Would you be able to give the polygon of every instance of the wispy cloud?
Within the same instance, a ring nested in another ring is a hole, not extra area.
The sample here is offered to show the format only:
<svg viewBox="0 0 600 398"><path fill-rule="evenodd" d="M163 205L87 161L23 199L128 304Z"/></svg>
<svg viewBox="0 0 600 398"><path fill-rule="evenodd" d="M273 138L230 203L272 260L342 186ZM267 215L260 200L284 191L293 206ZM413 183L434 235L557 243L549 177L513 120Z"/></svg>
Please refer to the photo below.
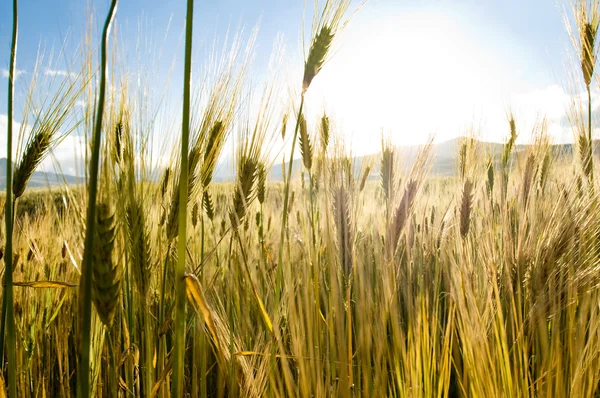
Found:
<svg viewBox="0 0 600 398"><path fill-rule="evenodd" d="M9 70L5 69L0 69L0 73L4 79L9 77ZM22 74L26 72L24 70L16 69L15 70L15 77L17 78Z"/></svg>
<svg viewBox="0 0 600 398"><path fill-rule="evenodd" d="M64 70L50 69L46 69L44 72L45 75L52 76L56 77L57 76L69 77L74 78L77 76L75 73Z"/></svg>

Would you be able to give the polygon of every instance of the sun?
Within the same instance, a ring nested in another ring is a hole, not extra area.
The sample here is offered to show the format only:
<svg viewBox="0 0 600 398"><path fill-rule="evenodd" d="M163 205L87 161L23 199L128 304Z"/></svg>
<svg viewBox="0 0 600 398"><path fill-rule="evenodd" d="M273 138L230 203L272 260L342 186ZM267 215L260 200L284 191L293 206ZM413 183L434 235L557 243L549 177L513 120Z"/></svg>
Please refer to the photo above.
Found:
<svg viewBox="0 0 600 398"><path fill-rule="evenodd" d="M322 111L323 107L334 113L337 121L342 124L355 152L366 153L379 151L380 141L372 138L382 130L398 144L405 145L423 143L433 134L438 140L462 134L467 122L490 106L497 106L491 95L503 91L500 67L490 55L490 50L481 46L477 39L464 30L461 19L455 15L426 10L360 20L339 39L341 44L332 60L323 70L310 92L311 100L318 104L312 107L314 112Z"/></svg>

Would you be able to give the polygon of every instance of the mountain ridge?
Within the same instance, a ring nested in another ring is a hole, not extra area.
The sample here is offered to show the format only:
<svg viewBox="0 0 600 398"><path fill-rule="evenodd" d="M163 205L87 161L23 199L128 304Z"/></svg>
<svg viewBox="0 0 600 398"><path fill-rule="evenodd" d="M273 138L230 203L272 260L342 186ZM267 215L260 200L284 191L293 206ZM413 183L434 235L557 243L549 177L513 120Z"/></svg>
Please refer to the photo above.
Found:
<svg viewBox="0 0 600 398"><path fill-rule="evenodd" d="M431 166L430 175L437 176L450 176L455 175L459 148L462 142L466 137L457 137L452 139L433 144L432 149L433 156ZM50 172L35 171L27 186L31 188L37 188L57 186L64 183L73 184L81 183L82 178L66 174L62 175ZM218 182L232 181L235 177L235 169L231 164L231 159L221 162L217 167L213 181ZM505 144L485 141L475 139L476 151L484 151L486 156L493 155L496 159L502 152ZM398 147L404 163L411 164L422 145ZM268 176L270 181L282 181L282 162L272 165ZM554 153L571 154L573 150L573 144L550 144ZM0 158L0 190L6 188L6 158ZM378 156L378 153L354 157L354 163L357 168L361 167L363 161L369 158ZM515 152L521 152L532 146L531 144L520 144L515 146ZM297 172L302 164L301 157L293 160L293 168ZM600 140L595 140L595 153L600 152ZM379 166L376 162L372 173L376 173ZM289 162L284 162L287 169Z"/></svg>

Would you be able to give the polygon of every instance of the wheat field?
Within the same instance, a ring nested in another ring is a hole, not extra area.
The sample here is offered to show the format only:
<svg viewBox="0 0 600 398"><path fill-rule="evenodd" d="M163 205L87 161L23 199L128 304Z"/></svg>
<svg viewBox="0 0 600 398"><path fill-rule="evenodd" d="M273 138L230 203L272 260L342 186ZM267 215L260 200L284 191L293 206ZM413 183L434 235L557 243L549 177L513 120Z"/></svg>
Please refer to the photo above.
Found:
<svg viewBox="0 0 600 398"><path fill-rule="evenodd" d="M2 297L0 397L511 397L600 397L600 186L594 149L591 93L598 85L594 74L600 13L598 0L575 0L569 29L578 58L573 71L585 88L588 98L573 97L569 117L575 143L572 151L560 151L549 139L543 117L532 127L536 138L531 145L517 147L517 120L509 111L505 125L507 137L499 152L486 151L474 137L461 139L451 177L432 177L433 140L409 155L381 136L381 152L357 162L335 121L324 113L315 124L304 117L305 95L332 55L330 47L356 10L348 0L321 1L313 20L303 68L289 106L281 109L276 96L280 89L270 80L256 93L257 107L243 100L248 80L248 48L240 40L222 53L200 87L192 83L192 21L194 0L187 0L183 94L175 140L162 150L170 160L166 166L156 161L152 113L136 85L136 72L119 62L111 30L118 0L112 0L98 49L82 48L82 67L47 97L40 111L33 100L44 92L32 84L25 109L34 120L31 130L8 131L6 189L0 234L4 264ZM65 136L83 129L82 183L37 190L27 186L33 173ZM14 20L8 96L9 120L13 118L14 87L18 34L18 0L13 0ZM215 181L215 172L232 142L235 177L231 182ZM270 181L275 145L290 143L279 181ZM75 103L85 97L83 112Z"/></svg>

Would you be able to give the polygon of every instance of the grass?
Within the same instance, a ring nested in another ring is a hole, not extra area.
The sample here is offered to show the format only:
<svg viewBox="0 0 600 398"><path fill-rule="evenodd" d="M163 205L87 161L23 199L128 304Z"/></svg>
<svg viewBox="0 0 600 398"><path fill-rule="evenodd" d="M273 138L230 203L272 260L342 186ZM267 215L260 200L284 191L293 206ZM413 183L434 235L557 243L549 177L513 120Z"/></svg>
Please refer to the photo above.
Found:
<svg viewBox="0 0 600 398"><path fill-rule="evenodd" d="M0 350L0 360L4 361L4 340L6 344L9 363L16 363L16 344L14 310L13 271L14 267L13 258L13 251L14 203L12 187L13 176L12 171L12 155L13 127L10 121L7 128L7 155L6 178L6 189L5 212L4 216L6 232L4 283L0 333L0 338L2 346ZM18 32L18 0L13 0L13 23L11 49L7 103L8 107L8 120L13 121L13 112L14 88ZM14 366L8 373L8 383L10 396L16 396L16 370Z"/></svg>
<svg viewBox="0 0 600 398"><path fill-rule="evenodd" d="M173 141L168 168L158 168L153 160L148 109L143 82L128 77L127 67L111 61L108 32L116 4L109 14L103 34L99 94L94 94L95 70L89 64L77 81L64 86L60 98L33 115L40 129L20 133L24 147L13 174L9 160L4 220L0 235L7 243L1 254L6 262L3 294L6 331L0 395L7 390L10 396L263 397L313 396L486 397L600 397L600 252L598 248L600 210L595 168L585 110L573 106L571 123L580 151L560 154L549 145L544 119L531 128L537 136L533 144L517 152L517 122L509 112L503 153L478 155L473 138L462 140L456 155L459 160L453 177L429 177L432 143L424 144L411 164L404 164L401 151L383 138L381 153L357 166L336 125L326 114L311 124L304 115L304 95L326 64L331 43L344 25L349 2L333 0L319 7L314 21L302 79L298 78L297 109L280 111L276 69L266 83L256 109L245 82L255 32L244 50L238 36L199 82L192 82L191 1L188 10L181 137ZM27 180L65 131L86 130L87 185L42 190L27 188ZM299 174L287 163L282 183L268 181L274 143L292 139L291 161L298 141L301 159ZM213 181L215 169L232 138L236 179L226 184ZM593 56L583 70L584 87L593 87ZM90 97L80 118L73 104L82 92ZM296 129L285 137L289 116ZM18 191L10 182L19 175ZM45 95L35 89L28 96Z"/></svg>

